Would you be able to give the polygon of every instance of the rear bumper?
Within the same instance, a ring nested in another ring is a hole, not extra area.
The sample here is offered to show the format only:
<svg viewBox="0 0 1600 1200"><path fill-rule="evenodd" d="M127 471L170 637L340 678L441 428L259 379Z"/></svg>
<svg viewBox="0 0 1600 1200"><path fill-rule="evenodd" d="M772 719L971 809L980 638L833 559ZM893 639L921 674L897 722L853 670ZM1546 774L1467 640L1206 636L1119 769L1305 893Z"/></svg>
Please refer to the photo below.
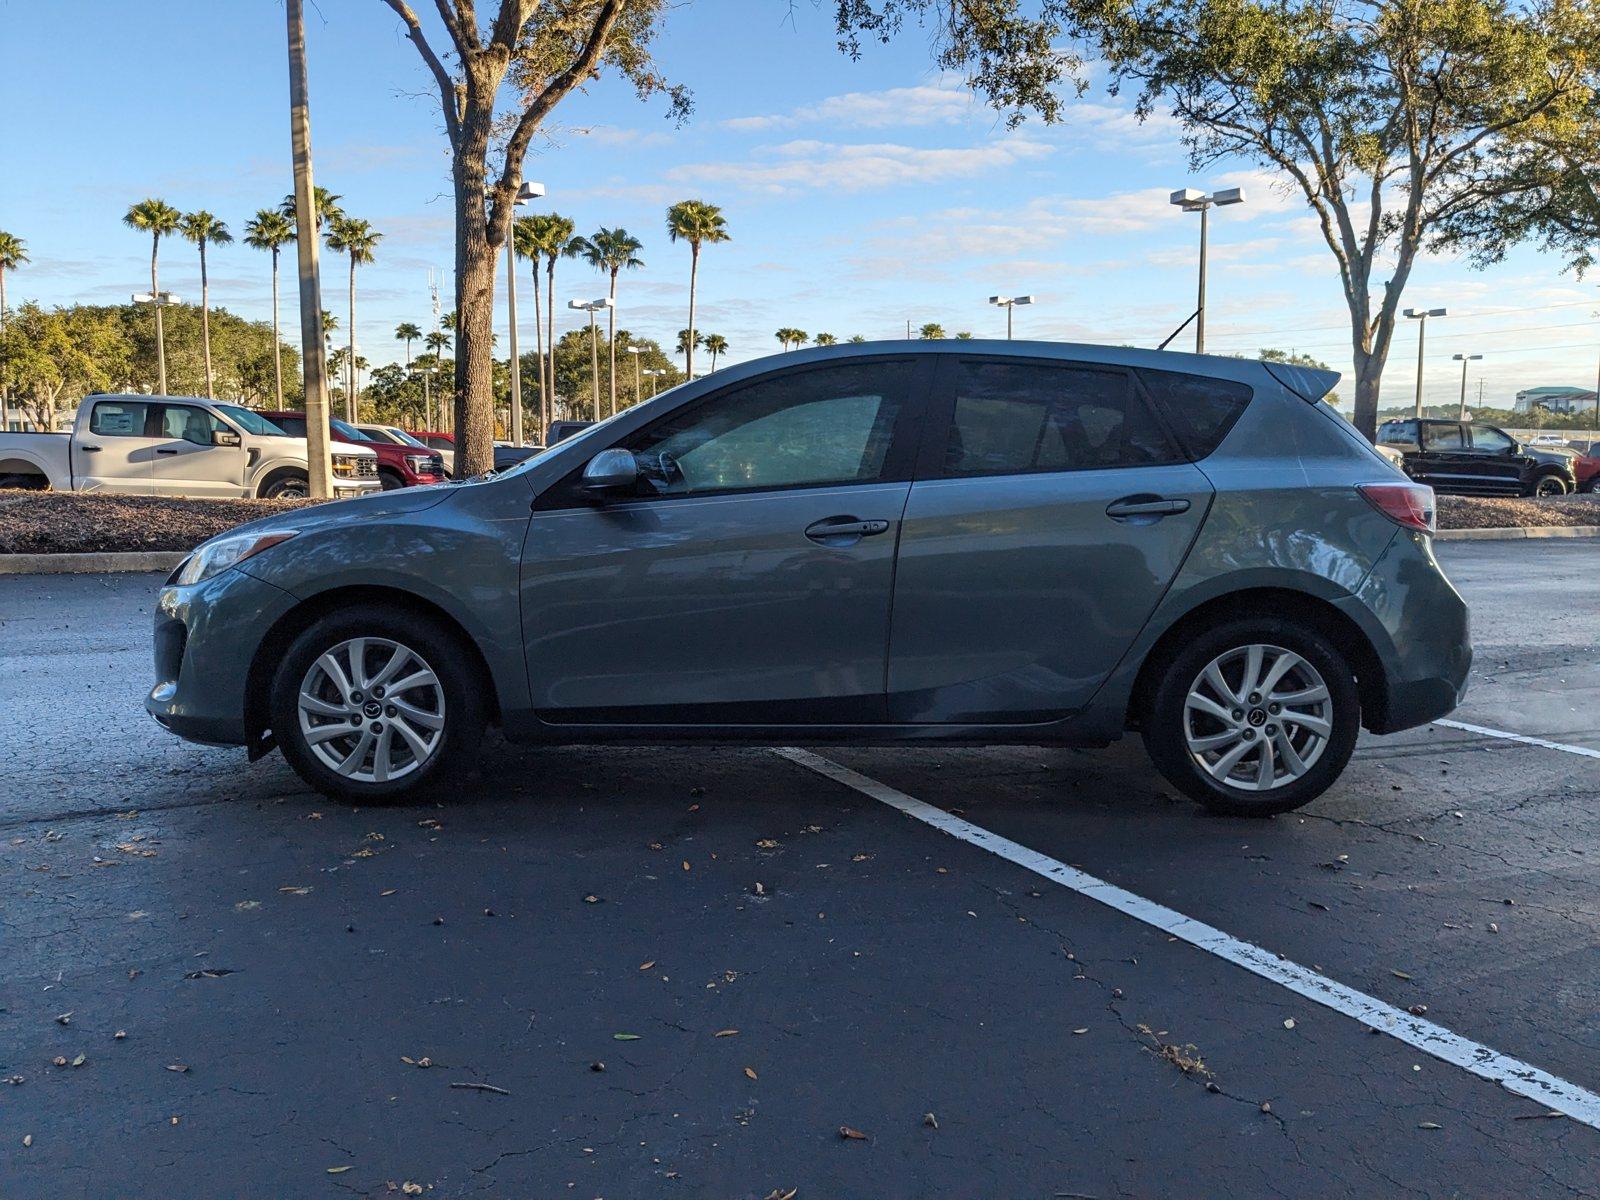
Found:
<svg viewBox="0 0 1600 1200"><path fill-rule="evenodd" d="M1451 712L1466 692L1473 657L1470 636L1470 617L1466 603L1447 578L1433 554L1431 539L1419 533L1401 532L1379 560L1355 597L1341 606L1369 635L1381 674L1380 686L1364 689L1364 725L1374 733L1385 734L1423 725Z"/></svg>
<svg viewBox="0 0 1600 1200"><path fill-rule="evenodd" d="M245 689L250 667L262 638L275 622L297 603L293 595L238 570L228 570L209 580L191 586L168 584L159 593L154 618L154 660L156 681L145 701L146 711L165 728L184 739L214 745L246 745L248 738Z"/></svg>

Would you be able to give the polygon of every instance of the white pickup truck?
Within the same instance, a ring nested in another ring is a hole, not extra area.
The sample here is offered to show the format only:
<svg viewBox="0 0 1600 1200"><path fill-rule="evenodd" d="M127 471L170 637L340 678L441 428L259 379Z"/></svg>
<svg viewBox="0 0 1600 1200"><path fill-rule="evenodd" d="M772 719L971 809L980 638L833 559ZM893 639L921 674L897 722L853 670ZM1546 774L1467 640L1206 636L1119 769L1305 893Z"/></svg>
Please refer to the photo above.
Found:
<svg viewBox="0 0 1600 1200"><path fill-rule="evenodd" d="M239 405L187 397L131 395L90 395L82 401L71 433L0 433L0 487L210 498L295 497L308 495L307 442L289 437L262 416ZM376 453L369 448L340 443L332 455L333 484L336 496L358 495L381 489Z"/></svg>

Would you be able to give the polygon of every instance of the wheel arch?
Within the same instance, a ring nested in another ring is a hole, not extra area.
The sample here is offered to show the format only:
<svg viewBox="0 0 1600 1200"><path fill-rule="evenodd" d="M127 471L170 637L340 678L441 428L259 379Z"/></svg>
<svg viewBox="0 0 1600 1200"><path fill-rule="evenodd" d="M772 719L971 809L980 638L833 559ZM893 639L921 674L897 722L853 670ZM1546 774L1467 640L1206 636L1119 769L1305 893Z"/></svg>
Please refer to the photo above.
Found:
<svg viewBox="0 0 1600 1200"><path fill-rule="evenodd" d="M0 480L11 478L37 478L43 481L43 490L53 490L54 484L49 471L43 463L19 451L10 451L0 458Z"/></svg>
<svg viewBox="0 0 1600 1200"><path fill-rule="evenodd" d="M258 645L247 674L245 693L245 719L247 742L252 760L267 752L273 744L264 737L270 725L269 706L273 672L295 638L323 616L356 605L380 605L403 610L432 619L456 637L466 653L486 699L487 718L494 723L500 719L500 702L492 673L478 643L458 620L442 607L414 593L379 585L357 585L331 589L311 596L284 613L265 634Z"/></svg>
<svg viewBox="0 0 1600 1200"><path fill-rule="evenodd" d="M1364 726L1381 720L1386 707L1387 682L1381 659L1369 636L1356 621L1329 600L1295 588L1255 587L1211 597L1183 614L1164 631L1143 658L1131 690L1125 717L1127 728L1140 728L1165 666L1177 655L1179 648L1199 630L1222 621L1257 616L1303 623L1330 638L1352 661Z"/></svg>

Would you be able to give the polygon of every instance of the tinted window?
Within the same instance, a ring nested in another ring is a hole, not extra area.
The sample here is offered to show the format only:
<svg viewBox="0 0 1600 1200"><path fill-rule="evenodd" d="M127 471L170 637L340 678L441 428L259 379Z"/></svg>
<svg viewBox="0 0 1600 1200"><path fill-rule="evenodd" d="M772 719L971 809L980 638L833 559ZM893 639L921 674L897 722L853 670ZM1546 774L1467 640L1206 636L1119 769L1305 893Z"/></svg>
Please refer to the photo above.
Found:
<svg viewBox="0 0 1600 1200"><path fill-rule="evenodd" d="M1464 444L1461 426L1455 424L1426 423L1422 424L1423 446L1427 450L1445 451L1462 449Z"/></svg>
<svg viewBox="0 0 1600 1200"><path fill-rule="evenodd" d="M211 445L213 431L227 428L222 422L205 410L192 405L155 405L155 436L170 439L182 439L198 445Z"/></svg>
<svg viewBox="0 0 1600 1200"><path fill-rule="evenodd" d="M217 409L251 435L270 436L281 436L283 432L277 424L256 412L238 405L228 404L217 404Z"/></svg>
<svg viewBox="0 0 1600 1200"><path fill-rule="evenodd" d="M273 418L273 423L288 436L304 438L306 431L306 421L304 417L296 416L281 416Z"/></svg>
<svg viewBox="0 0 1600 1200"><path fill-rule="evenodd" d="M782 374L715 397L665 418L621 444L639 457L647 494L669 495L872 481L883 475L896 421L902 408L898 378L905 371L901 365L876 363L846 365Z"/></svg>
<svg viewBox="0 0 1600 1200"><path fill-rule="evenodd" d="M1489 427L1472 427L1470 431L1474 449L1500 453L1510 450L1513 444L1513 439L1502 431Z"/></svg>
<svg viewBox="0 0 1600 1200"><path fill-rule="evenodd" d="M945 450L943 473L952 476L1107 468L1175 461L1179 456L1157 426L1125 374L1052 364L968 361L957 366L953 414Z"/></svg>
<svg viewBox="0 0 1600 1200"><path fill-rule="evenodd" d="M1379 431L1379 441L1386 443L1415 445L1418 439L1417 426L1415 422L1401 421L1391 421L1384 424Z"/></svg>
<svg viewBox="0 0 1600 1200"><path fill-rule="evenodd" d="M96 402L91 414L90 433L101 436L144 436L148 405L143 402L117 402Z"/></svg>
<svg viewBox="0 0 1600 1200"><path fill-rule="evenodd" d="M1252 398L1253 390L1245 384L1183 373L1154 370L1140 370L1139 376L1191 455L1200 459L1213 452L1232 428Z"/></svg>

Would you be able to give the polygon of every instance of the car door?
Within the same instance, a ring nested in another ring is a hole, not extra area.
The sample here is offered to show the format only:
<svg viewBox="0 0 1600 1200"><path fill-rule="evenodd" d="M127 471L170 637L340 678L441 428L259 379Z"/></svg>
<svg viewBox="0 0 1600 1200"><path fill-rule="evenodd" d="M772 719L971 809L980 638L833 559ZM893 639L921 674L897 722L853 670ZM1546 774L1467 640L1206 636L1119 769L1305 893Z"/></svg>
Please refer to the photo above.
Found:
<svg viewBox="0 0 1600 1200"><path fill-rule="evenodd" d="M888 686L890 720L908 723L1028 723L1058 718L1083 706L1130 646L1181 565L1207 512L1214 490L1158 417L1142 387L1128 371L1039 359L976 356L950 361L931 412L902 528L892 615Z"/></svg>
<svg viewBox="0 0 1600 1200"><path fill-rule="evenodd" d="M85 433L74 434L72 464L77 490L150 495L154 452L163 439L148 434L147 426L151 404L142 400L129 400L120 397L94 401Z"/></svg>
<svg viewBox="0 0 1600 1200"><path fill-rule="evenodd" d="M153 453L151 481L154 494L233 499L242 496L246 453L240 444L218 445L212 440L216 433L232 434L236 442L243 442L238 431L200 405L164 401L152 403L148 427L160 437Z"/></svg>
<svg viewBox="0 0 1600 1200"><path fill-rule="evenodd" d="M644 471L636 491L601 502L582 493L575 471L538 498L526 537L521 580L525 647L534 707L547 722L757 725L881 723L896 539L908 491L928 367L917 357L849 361L778 370L679 406L636 432L609 443L634 452Z"/></svg>
<svg viewBox="0 0 1600 1200"><path fill-rule="evenodd" d="M1484 491L1479 462L1472 455L1464 428L1459 422L1436 420L1419 421L1421 450L1418 462L1419 469L1412 476L1444 493L1469 494Z"/></svg>
<svg viewBox="0 0 1600 1200"><path fill-rule="evenodd" d="M1468 425L1467 430L1470 442L1469 449L1474 472L1482 482L1483 490L1509 495L1521 495L1524 485L1524 477L1530 465L1527 457L1521 453L1515 439L1496 427L1484 425Z"/></svg>

